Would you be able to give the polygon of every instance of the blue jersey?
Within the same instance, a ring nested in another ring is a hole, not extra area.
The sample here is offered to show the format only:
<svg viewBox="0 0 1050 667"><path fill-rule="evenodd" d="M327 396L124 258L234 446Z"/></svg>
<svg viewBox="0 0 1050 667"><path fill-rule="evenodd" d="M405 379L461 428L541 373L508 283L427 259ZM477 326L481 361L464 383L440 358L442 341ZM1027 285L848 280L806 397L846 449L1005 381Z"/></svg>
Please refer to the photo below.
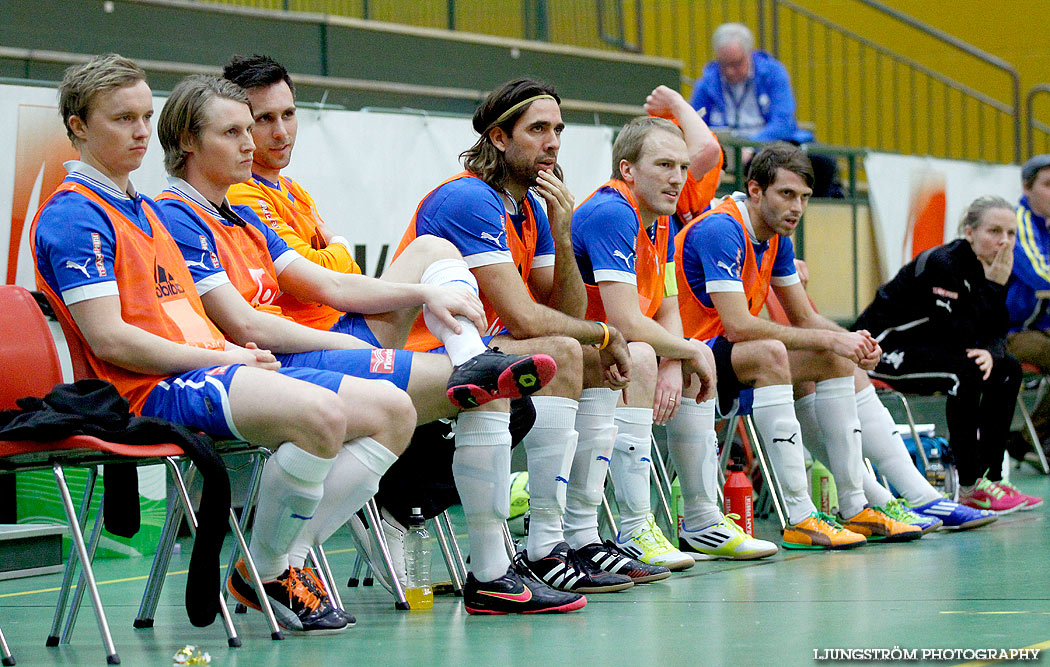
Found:
<svg viewBox="0 0 1050 667"><path fill-rule="evenodd" d="M637 285L636 262L636 240L639 233L639 219L634 209L622 195L611 187L603 187L580 205L573 215L572 228L573 249L584 283L588 285L595 285L599 282L620 282ZM669 235L664 263L673 263L674 251L673 235ZM647 229L650 241L656 242L656 225L652 224Z"/></svg>
<svg viewBox="0 0 1050 667"><path fill-rule="evenodd" d="M459 178L439 186L424 199L417 212L415 222L415 237L429 234L443 238L455 245L471 268L513 261L506 237L506 211L500 195L485 182L477 178ZM548 218L536 195L528 193L537 228L537 233L532 268L553 266L555 249ZM520 233L524 215L511 215L511 222Z"/></svg>
<svg viewBox="0 0 1050 667"><path fill-rule="evenodd" d="M200 294L204 294L218 286L231 282L226 270L234 268L224 266L220 258L224 253L220 252L213 230L187 203L178 199L161 198L157 203L163 211L165 223L182 252ZM229 207L246 225L251 225L265 238L266 252L274 268L274 280L291 262L301 258L278 234L260 220L252 208L244 205ZM179 179L172 179L168 191L191 200L227 228L234 228L237 224L227 219L189 184ZM256 268L269 272L267 267L261 266Z"/></svg>
<svg viewBox="0 0 1050 667"><path fill-rule="evenodd" d="M46 284L68 305L98 297L119 295L114 270L115 234L107 213L97 204L73 192L59 192L41 213L37 226L35 242L37 267ZM152 236L152 231L143 209L143 201L152 204L155 212L158 208L156 204L141 195L130 196L118 188L111 180L89 165L79 161L70 161L64 164L69 173L65 180L78 182L90 188L135 224L148 236Z"/></svg>
<svg viewBox="0 0 1050 667"><path fill-rule="evenodd" d="M750 243L754 251L757 264L761 264L763 255L769 247L769 242L760 243L749 237L739 223L727 214L719 212L711 215L692 227L686 235L682 250L682 269L691 289L704 306L713 307L709 294L713 292L745 292L741 276L746 243ZM784 286L800 282L795 268L793 246L790 237L781 237L772 270L771 285ZM751 227L746 207L742 202L737 202L749 231Z"/></svg>

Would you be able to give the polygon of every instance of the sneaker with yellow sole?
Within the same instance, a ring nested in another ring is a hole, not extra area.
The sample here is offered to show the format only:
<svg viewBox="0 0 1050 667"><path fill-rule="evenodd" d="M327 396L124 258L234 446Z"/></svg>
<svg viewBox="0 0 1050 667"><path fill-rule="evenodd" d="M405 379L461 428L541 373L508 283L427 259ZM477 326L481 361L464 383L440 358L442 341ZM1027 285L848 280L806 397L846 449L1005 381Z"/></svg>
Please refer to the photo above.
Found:
<svg viewBox="0 0 1050 667"><path fill-rule="evenodd" d="M770 542L754 538L741 529L735 520L739 516L730 513L717 522L705 528L694 531L682 527L679 531L679 549L687 553L693 553L696 560L707 560L717 558L744 560L763 558L777 553L778 547Z"/></svg>
<svg viewBox="0 0 1050 667"><path fill-rule="evenodd" d="M629 555L647 564L663 566L672 571L677 571L691 568L695 563L694 559L676 548L665 538L660 529L656 524L653 515L649 514L643 527L628 535L617 534L616 546Z"/></svg>
<svg viewBox="0 0 1050 667"><path fill-rule="evenodd" d="M922 538L922 528L892 518L883 508L876 506L868 506L851 518L843 518L841 522L844 528L865 536L870 541L893 542L901 542Z"/></svg>
<svg viewBox="0 0 1050 667"><path fill-rule="evenodd" d="M831 516L822 512L816 511L798 523L789 525L783 530L782 547L789 549L849 549L864 545L867 541L865 536L851 531L844 528Z"/></svg>

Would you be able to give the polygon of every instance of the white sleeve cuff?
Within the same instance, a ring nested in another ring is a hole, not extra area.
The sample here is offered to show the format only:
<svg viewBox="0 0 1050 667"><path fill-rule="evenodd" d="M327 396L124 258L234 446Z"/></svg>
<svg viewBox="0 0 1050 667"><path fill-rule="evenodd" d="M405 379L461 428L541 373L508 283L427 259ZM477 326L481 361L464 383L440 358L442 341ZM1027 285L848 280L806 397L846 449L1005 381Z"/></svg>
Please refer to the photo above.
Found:
<svg viewBox="0 0 1050 667"><path fill-rule="evenodd" d="M637 278L635 274L629 272L614 270L601 269L593 271L595 282L616 282L625 283L633 285L637 285Z"/></svg>
<svg viewBox="0 0 1050 667"><path fill-rule="evenodd" d="M61 293L63 302L67 306L83 301L108 296L119 296L119 291L117 283L114 279L109 281L94 283L69 289Z"/></svg>
<svg viewBox="0 0 1050 667"><path fill-rule="evenodd" d="M798 273L794 273L787 276L772 276L771 283L774 286L787 286L799 283L801 282Z"/></svg>
<svg viewBox="0 0 1050 667"><path fill-rule="evenodd" d="M293 262L299 259L306 259L296 251L290 248L280 255L274 262L275 272L279 276L284 269Z"/></svg>
<svg viewBox="0 0 1050 667"><path fill-rule="evenodd" d="M736 292L743 293L744 291L742 282L733 280L717 280L706 282L705 287L707 293L724 292Z"/></svg>
<svg viewBox="0 0 1050 667"><path fill-rule="evenodd" d="M532 268L542 268L556 265L555 264L555 255L551 254L547 254L543 255L538 255L534 257L532 264Z"/></svg>
<svg viewBox="0 0 1050 667"><path fill-rule="evenodd" d="M209 275L195 283L199 295L203 295L220 286L231 283L225 270L217 273Z"/></svg>
<svg viewBox="0 0 1050 667"><path fill-rule="evenodd" d="M336 244L341 245L345 248L352 253L353 251L349 241L345 237L341 236L335 236L326 244L329 246Z"/></svg>
<svg viewBox="0 0 1050 667"><path fill-rule="evenodd" d="M470 269L496 264L503 263L513 263L513 257L509 251L490 251L464 256L464 259Z"/></svg>

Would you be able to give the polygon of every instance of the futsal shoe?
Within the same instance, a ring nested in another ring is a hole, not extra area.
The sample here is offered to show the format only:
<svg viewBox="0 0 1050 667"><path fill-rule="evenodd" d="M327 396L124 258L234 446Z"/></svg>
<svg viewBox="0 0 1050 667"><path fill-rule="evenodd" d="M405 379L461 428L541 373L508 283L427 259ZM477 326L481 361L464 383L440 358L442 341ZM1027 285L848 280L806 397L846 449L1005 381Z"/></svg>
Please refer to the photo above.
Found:
<svg viewBox="0 0 1050 667"><path fill-rule="evenodd" d="M783 531L782 547L789 549L830 549L835 550L855 548L864 545L867 541L864 535L856 533L844 528L830 515L818 511L812 513L804 519L796 524L789 524Z"/></svg>
<svg viewBox="0 0 1050 667"><path fill-rule="evenodd" d="M993 482L1009 496L1023 498L1024 504L1020 506L1020 511L1026 511L1034 509L1042 505L1044 500L1041 497L1033 496L1023 493L1015 486L1007 480Z"/></svg>
<svg viewBox="0 0 1050 667"><path fill-rule="evenodd" d="M850 518L844 518L841 522L844 528L853 532L863 535L868 541L877 542L904 542L921 538L923 533L920 527L896 520L887 514L882 508L875 506L868 506Z"/></svg>
<svg viewBox="0 0 1050 667"><path fill-rule="evenodd" d="M943 522L943 528L954 530L966 530L982 526L996 521L998 517L996 513L989 510L975 509L944 498L940 498L922 505L908 507L912 512L924 516L939 519Z"/></svg>
<svg viewBox="0 0 1050 667"><path fill-rule="evenodd" d="M340 632L349 625L347 615L316 595L298 568L289 568L273 581L262 583L277 621L285 629L293 633L320 634ZM247 581L243 559L240 559L231 574L227 585L229 590L238 601L256 610L262 610L255 590Z"/></svg>
<svg viewBox="0 0 1050 667"><path fill-rule="evenodd" d="M534 577L518 556L504 575L490 582L479 582L471 571L468 575L463 589L465 607L468 614L481 615L556 613L571 612L587 605L587 598L577 593L558 591Z"/></svg>
<svg viewBox="0 0 1050 667"><path fill-rule="evenodd" d="M908 508L900 499L894 498L889 501L883 509L891 517L899 521L919 527L924 535L929 532L935 531L943 525L943 521L939 518L918 514Z"/></svg>
<svg viewBox="0 0 1050 667"><path fill-rule="evenodd" d="M665 579L672 575L668 568L661 566L648 564L631 557L616 547L612 541L592 543L576 550L577 555L582 561L590 563L602 571L629 577L635 584L648 583Z"/></svg>
<svg viewBox="0 0 1050 667"><path fill-rule="evenodd" d="M584 561L564 542L560 542L547 557L530 560L527 551L523 552L523 563L536 577L553 588L563 591L581 593L596 593L617 592L631 587L634 583L630 577L603 571L588 561Z"/></svg>
<svg viewBox="0 0 1050 667"><path fill-rule="evenodd" d="M454 368L447 385L447 396L452 403L463 409L473 408L496 399L506 398L513 399L530 395L538 391L554 377L557 368L554 359L547 354L515 355L502 353L495 347L471 358Z"/></svg>
<svg viewBox="0 0 1050 667"><path fill-rule="evenodd" d="M617 534L616 547L629 555L647 564L664 566L673 572L691 568L695 563L694 559L673 546L664 536L655 522L653 515L649 514L646 520L646 524L629 535Z"/></svg>
<svg viewBox="0 0 1050 667"><path fill-rule="evenodd" d="M755 538L747 534L734 520L739 515L725 515L717 522L705 528L694 531L683 528L679 531L679 547L682 552L693 554L694 560L707 560L720 558L736 560L744 560L757 559L773 555L779 551L778 547L773 543Z"/></svg>
<svg viewBox="0 0 1050 667"><path fill-rule="evenodd" d="M1025 499L1015 495L1009 495L1006 490L986 478L980 478L975 485L965 490L961 488L958 495L958 502L971 508L994 511L999 514L1007 514L1021 509L1026 503Z"/></svg>

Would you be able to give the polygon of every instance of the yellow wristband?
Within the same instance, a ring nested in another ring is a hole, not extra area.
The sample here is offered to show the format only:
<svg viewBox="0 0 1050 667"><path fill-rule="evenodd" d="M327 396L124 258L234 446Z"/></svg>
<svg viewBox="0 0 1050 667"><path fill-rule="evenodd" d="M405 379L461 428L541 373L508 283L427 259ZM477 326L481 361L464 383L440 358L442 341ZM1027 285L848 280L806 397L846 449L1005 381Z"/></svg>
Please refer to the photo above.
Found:
<svg viewBox="0 0 1050 667"><path fill-rule="evenodd" d="M606 323L599 321L595 321L603 328L604 335L603 339L601 343L597 345L597 349L601 350L605 349L608 345L610 341L610 332L609 328Z"/></svg>

